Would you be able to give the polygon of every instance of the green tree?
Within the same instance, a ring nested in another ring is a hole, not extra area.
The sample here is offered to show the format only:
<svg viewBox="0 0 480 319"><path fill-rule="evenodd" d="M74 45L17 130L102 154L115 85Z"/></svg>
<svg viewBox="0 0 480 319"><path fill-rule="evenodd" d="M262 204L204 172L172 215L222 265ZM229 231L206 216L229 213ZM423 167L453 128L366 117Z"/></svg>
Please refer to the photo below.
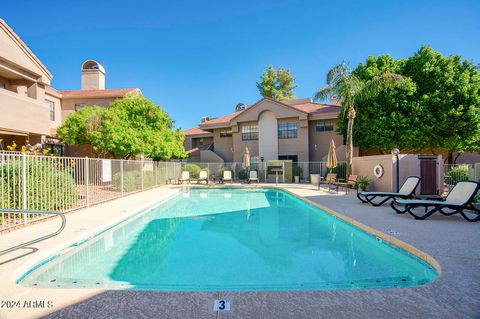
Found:
<svg viewBox="0 0 480 319"><path fill-rule="evenodd" d="M451 163L453 152L480 151L480 74L478 68L471 61L462 61L461 56L443 56L428 46L423 46L411 57L407 58L401 67L401 74L411 78L417 84L417 89L414 95L420 106L421 112L421 118L424 124L421 134L424 136L422 148L447 148L449 155L449 159Z"/></svg>
<svg viewBox="0 0 480 319"><path fill-rule="evenodd" d="M86 107L79 111L70 115L65 122L58 130L59 137L70 145L76 145L82 143L90 143L94 151L101 156L111 155L118 158L129 158L139 155L164 159L177 158L184 158L186 154L183 145L184 137L180 130L174 130L172 121L164 111L150 100L138 95L129 95L123 98L113 101L108 108L104 108L96 106Z"/></svg>
<svg viewBox="0 0 480 319"><path fill-rule="evenodd" d="M317 91L314 98L317 100L323 100L327 98L333 98L342 102L343 111L340 117L340 121L347 120L346 135L346 142L347 176L351 174L352 159L353 153L353 126L356 115L356 110L355 105L358 100L364 100L379 94L379 92L393 88L403 88L407 85L405 78L397 74L388 73L379 75L364 83L356 74L355 75L346 63L341 63L330 70L327 75L327 86Z"/></svg>
<svg viewBox="0 0 480 319"><path fill-rule="evenodd" d="M478 68L468 61L463 61L457 56L446 57L424 45L412 56L405 59L395 60L388 55L376 57L369 56L364 63L360 63L353 72L363 83L385 74L398 73L406 78L406 85L401 87L392 87L379 91L375 94L362 99L356 99L357 118L353 133L354 144L362 149L377 148L385 152L396 146L405 151L417 151L423 149L446 148L449 152L450 162L455 160L452 156L453 152L480 151L480 99L479 92L480 82ZM347 134L347 121L341 123L340 131Z"/></svg>
<svg viewBox="0 0 480 319"><path fill-rule="evenodd" d="M261 81L256 83L258 89L260 93L263 97L268 97L278 101L291 99L295 98L293 90L297 87L294 83L295 79L290 73L288 69L281 68L276 71L271 64L263 73L261 77Z"/></svg>

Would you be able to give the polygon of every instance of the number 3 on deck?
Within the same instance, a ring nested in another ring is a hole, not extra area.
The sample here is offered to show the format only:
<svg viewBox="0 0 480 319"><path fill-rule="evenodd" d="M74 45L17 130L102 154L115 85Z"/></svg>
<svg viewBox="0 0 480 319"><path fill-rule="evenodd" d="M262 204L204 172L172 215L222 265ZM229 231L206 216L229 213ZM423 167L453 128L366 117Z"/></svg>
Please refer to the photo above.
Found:
<svg viewBox="0 0 480 319"><path fill-rule="evenodd" d="M229 311L230 309L230 300L227 300L222 299L218 300L215 300L214 303L214 311Z"/></svg>

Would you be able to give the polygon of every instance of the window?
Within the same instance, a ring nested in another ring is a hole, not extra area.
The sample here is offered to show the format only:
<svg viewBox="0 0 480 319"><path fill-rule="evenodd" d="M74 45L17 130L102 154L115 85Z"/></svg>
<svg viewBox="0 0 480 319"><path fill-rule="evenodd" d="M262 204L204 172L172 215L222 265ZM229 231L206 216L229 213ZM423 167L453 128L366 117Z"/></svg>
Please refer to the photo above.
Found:
<svg viewBox="0 0 480 319"><path fill-rule="evenodd" d="M297 138L298 131L296 122L280 122L282 123L278 123L278 138L280 139Z"/></svg>
<svg viewBox="0 0 480 319"><path fill-rule="evenodd" d="M318 121L316 125L316 132L322 132L329 131L333 131L334 127L334 121Z"/></svg>
<svg viewBox="0 0 480 319"><path fill-rule="evenodd" d="M259 130L258 129L258 125L244 125L246 126L242 126L241 130L242 136L242 140L258 140L258 134Z"/></svg>
<svg viewBox="0 0 480 319"><path fill-rule="evenodd" d="M54 102L49 100L45 100L48 106L49 106L50 118L51 121L55 121L55 104Z"/></svg>
<svg viewBox="0 0 480 319"><path fill-rule="evenodd" d="M75 111L78 111L86 106L86 103L79 103L75 104Z"/></svg>
<svg viewBox="0 0 480 319"><path fill-rule="evenodd" d="M232 135L232 130L231 128L229 129L222 129L220 132L220 137L231 137Z"/></svg>

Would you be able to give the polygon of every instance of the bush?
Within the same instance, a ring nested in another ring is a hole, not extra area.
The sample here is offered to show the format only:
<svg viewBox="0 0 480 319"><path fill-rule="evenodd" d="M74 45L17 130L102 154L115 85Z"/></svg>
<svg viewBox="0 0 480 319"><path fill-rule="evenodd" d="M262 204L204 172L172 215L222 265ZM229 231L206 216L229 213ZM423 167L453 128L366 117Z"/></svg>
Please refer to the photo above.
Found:
<svg viewBox="0 0 480 319"><path fill-rule="evenodd" d="M199 172L202 170L201 167L195 164L184 164L182 167L182 171L188 171L190 175L190 178L198 178L199 176Z"/></svg>
<svg viewBox="0 0 480 319"><path fill-rule="evenodd" d="M27 161L26 175L27 203L27 209L36 210L61 210L73 206L76 202L77 198L75 181L72 172L72 168L63 166L63 163L57 161L53 158L40 159L30 158ZM0 166L0 207L23 209L22 174L22 161L18 160L12 160Z"/></svg>
<svg viewBox="0 0 480 319"><path fill-rule="evenodd" d="M362 191L366 191L367 188L369 184L369 181L367 177L363 176L361 176L358 181L356 186L358 190Z"/></svg>
<svg viewBox="0 0 480 319"><path fill-rule="evenodd" d="M243 169L239 171L238 174L238 178L241 180L245 180L249 177L248 176L247 170Z"/></svg>
<svg viewBox="0 0 480 319"><path fill-rule="evenodd" d="M123 174L124 179L123 184L123 192L131 192L137 190L142 190L142 180L141 171L136 170L134 171L124 171ZM143 171L143 187L147 188L151 187L155 185L155 175L153 171ZM121 191L121 171L113 175L112 182L113 186L116 190Z"/></svg>
<svg viewBox="0 0 480 319"><path fill-rule="evenodd" d="M460 181L465 181L469 179L469 175L468 166L466 165L459 165L453 167L445 174L449 176L447 178L448 184L453 185Z"/></svg>
<svg viewBox="0 0 480 319"><path fill-rule="evenodd" d="M301 179L303 175L303 171L302 168L298 165L293 165L293 169L292 167L293 172L293 176L299 176Z"/></svg>
<svg viewBox="0 0 480 319"><path fill-rule="evenodd" d="M337 178L345 178L347 177L343 175L346 174L346 163L344 162L340 162L335 168L329 169L325 172L324 177L325 178L328 173L335 173L337 174Z"/></svg>

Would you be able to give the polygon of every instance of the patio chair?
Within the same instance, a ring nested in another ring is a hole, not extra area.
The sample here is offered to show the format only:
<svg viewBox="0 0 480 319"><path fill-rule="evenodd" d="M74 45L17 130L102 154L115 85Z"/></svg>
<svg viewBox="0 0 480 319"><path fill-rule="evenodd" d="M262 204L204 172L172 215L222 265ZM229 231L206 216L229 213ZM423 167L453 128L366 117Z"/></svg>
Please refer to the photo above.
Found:
<svg viewBox="0 0 480 319"><path fill-rule="evenodd" d="M180 180L179 178L179 183L182 184L183 182L187 182L189 185L190 181L190 175L189 171L182 171L182 174Z"/></svg>
<svg viewBox="0 0 480 319"><path fill-rule="evenodd" d="M357 194L358 192L357 184L358 182L358 175L350 175L347 180L346 182L338 182L337 184L340 186L346 187L345 188L347 194L349 192L349 188L351 187L355 189L357 189Z"/></svg>
<svg viewBox="0 0 480 319"><path fill-rule="evenodd" d="M252 181L256 181L258 184L259 182L258 174L256 170L252 170L251 172L250 170L248 181L247 181L249 185Z"/></svg>
<svg viewBox="0 0 480 319"><path fill-rule="evenodd" d="M230 170L226 170L223 172L223 176L221 182L222 183L228 182L233 183L232 175L232 171Z"/></svg>
<svg viewBox="0 0 480 319"><path fill-rule="evenodd" d="M472 202L476 194L480 188L480 183L475 181L461 181L455 185L444 200L407 200L397 199L391 203L391 207L399 214L408 213L416 219L423 220L437 212L447 216L453 215L458 213L469 222L475 222L480 220L480 210L473 206ZM425 213L421 216L414 213L412 210L420 207L425 208ZM475 217L470 217L465 214L465 210L476 212ZM398 205L403 206L403 209L396 208ZM427 208L432 207L430 210Z"/></svg>
<svg viewBox="0 0 480 319"><path fill-rule="evenodd" d="M336 191L338 191L338 187L337 174L335 173L328 173L325 178L321 183L329 185L328 186L329 191L331 187L333 185L334 185L336 189Z"/></svg>
<svg viewBox="0 0 480 319"><path fill-rule="evenodd" d="M199 178L197 179L197 183L205 182L207 185L209 181L208 178L208 172L205 170L201 170L199 174Z"/></svg>
<svg viewBox="0 0 480 319"><path fill-rule="evenodd" d="M380 206L389 200L399 198L404 199L408 199L413 197L414 193L420 182L420 178L416 176L409 176L400 189L398 193L392 192L357 192L357 198L364 203L369 203L375 206ZM376 204L373 200L378 197L385 198Z"/></svg>

